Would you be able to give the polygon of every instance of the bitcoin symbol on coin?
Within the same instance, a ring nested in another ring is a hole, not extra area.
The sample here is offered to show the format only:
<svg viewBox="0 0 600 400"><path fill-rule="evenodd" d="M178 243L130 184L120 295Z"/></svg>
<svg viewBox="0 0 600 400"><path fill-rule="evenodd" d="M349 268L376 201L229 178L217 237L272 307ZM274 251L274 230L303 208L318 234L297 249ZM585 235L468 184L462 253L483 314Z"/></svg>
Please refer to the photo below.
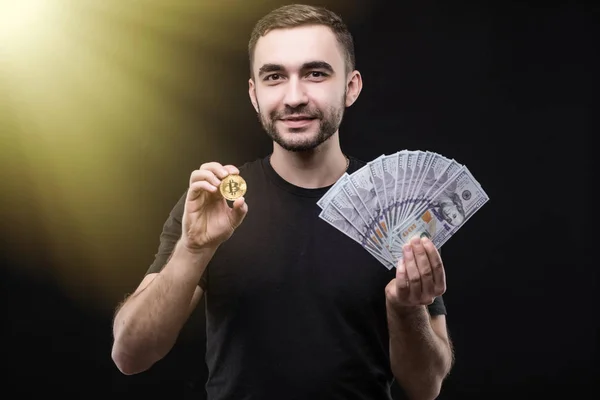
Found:
<svg viewBox="0 0 600 400"><path fill-rule="evenodd" d="M220 189L221 194L228 200L233 201L241 197L246 193L247 187L245 180L241 176L237 175L229 175L221 182Z"/></svg>

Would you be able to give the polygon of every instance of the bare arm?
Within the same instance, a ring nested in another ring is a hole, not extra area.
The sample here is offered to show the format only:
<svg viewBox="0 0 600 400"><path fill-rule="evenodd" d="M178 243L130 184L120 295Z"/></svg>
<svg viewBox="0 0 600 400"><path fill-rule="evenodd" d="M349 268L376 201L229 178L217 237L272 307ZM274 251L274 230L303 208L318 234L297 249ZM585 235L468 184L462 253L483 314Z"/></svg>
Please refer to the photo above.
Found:
<svg viewBox="0 0 600 400"><path fill-rule="evenodd" d="M214 254L214 248L193 252L188 250L178 242L170 259L161 272L147 275L136 290L124 303L116 313L113 325L114 341L112 351L112 358L121 372L128 375L139 373L148 369L171 350L183 326L203 294L202 289L197 285L208 263Z"/></svg>
<svg viewBox="0 0 600 400"><path fill-rule="evenodd" d="M453 356L451 344L447 333L445 315L430 317L425 306L419 307L410 312L404 313L399 313L392 307L388 306L388 321L390 337L390 360L393 374L403 388L410 399L419 400L428 400L435 399L440 393L442 382L449 372L453 362Z"/></svg>
<svg viewBox="0 0 600 400"><path fill-rule="evenodd" d="M395 377L411 400L433 400L439 395L443 381L450 371L453 363L453 353L446 326L446 319L444 315L430 316L427 307L446 291L445 273L440 254L430 239L426 237L420 238L416 236L403 246L403 256L397 265L396 276L386 287L386 301L388 325L390 340L390 364Z"/></svg>
<svg viewBox="0 0 600 400"><path fill-rule="evenodd" d="M145 371L162 358L171 350L177 339L183 326L196 306L203 293L198 284L217 248L232 235L234 231L242 222L249 208L242 197L235 200L232 209L218 190L221 180L231 174L239 174L239 170L234 166L211 162L203 165L191 173L189 187L184 197L180 200L181 210L173 210L161 236L161 251L172 256L160 272L147 275L133 294L124 303L116 313L113 324L114 341L112 351L112 359L123 374L130 375ZM175 234L180 238L172 248ZM182 213L181 219L176 215Z"/></svg>

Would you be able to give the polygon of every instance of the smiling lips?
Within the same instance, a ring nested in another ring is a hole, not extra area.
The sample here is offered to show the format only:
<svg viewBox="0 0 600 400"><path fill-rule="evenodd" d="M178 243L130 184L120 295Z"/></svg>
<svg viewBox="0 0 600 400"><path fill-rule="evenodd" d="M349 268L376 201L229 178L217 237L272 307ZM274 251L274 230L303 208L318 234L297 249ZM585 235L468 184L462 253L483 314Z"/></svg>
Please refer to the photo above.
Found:
<svg viewBox="0 0 600 400"><path fill-rule="evenodd" d="M281 119L282 122L287 126L291 128L296 128L305 126L311 123L311 122L316 119L307 115L295 115L297 116L292 116Z"/></svg>

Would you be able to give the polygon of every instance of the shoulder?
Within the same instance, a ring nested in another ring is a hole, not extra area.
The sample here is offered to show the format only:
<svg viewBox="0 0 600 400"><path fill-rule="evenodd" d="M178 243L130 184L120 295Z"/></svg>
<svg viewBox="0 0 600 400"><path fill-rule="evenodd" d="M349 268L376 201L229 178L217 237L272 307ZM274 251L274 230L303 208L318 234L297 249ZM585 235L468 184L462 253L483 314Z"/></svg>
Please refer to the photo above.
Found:
<svg viewBox="0 0 600 400"><path fill-rule="evenodd" d="M268 156L266 157L259 157L252 160L249 160L244 162L239 165L237 165L237 167L240 171L240 173L245 172L252 172L257 171L262 169L266 160Z"/></svg>
<svg viewBox="0 0 600 400"><path fill-rule="evenodd" d="M240 164L236 165L240 173L240 175L244 180L253 182L257 180L262 179L266 173L265 169L268 162L267 160L268 155L267 157L261 157L246 161Z"/></svg>

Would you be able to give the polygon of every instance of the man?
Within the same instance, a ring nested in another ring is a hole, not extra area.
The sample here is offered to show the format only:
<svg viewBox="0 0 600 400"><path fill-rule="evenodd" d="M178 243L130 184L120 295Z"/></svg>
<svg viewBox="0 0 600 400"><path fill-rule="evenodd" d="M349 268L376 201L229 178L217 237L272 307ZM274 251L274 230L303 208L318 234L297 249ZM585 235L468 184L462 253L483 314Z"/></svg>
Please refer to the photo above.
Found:
<svg viewBox="0 0 600 400"><path fill-rule="evenodd" d="M390 399L390 386L395 378L410 399L435 399L452 364L452 352L445 321L445 308L441 296L446 289L441 258L431 241L414 238L396 269L388 270L365 250L319 218L318 200L344 173L358 170L365 162L344 155L339 145L339 128L344 110L355 102L363 87L360 73L354 69L353 40L339 17L325 9L293 4L275 10L259 21L252 34L249 46L251 73L248 93L264 129L273 141L273 154L238 167L210 161L191 173L189 187L170 213L162 231L159 252L136 291L119 307L114 320L113 360L125 375L145 371L167 354L201 296L206 296L208 382L206 388L209 400L242 399ZM219 192L219 184L230 174L239 174L247 181L247 194L229 205Z"/></svg>

